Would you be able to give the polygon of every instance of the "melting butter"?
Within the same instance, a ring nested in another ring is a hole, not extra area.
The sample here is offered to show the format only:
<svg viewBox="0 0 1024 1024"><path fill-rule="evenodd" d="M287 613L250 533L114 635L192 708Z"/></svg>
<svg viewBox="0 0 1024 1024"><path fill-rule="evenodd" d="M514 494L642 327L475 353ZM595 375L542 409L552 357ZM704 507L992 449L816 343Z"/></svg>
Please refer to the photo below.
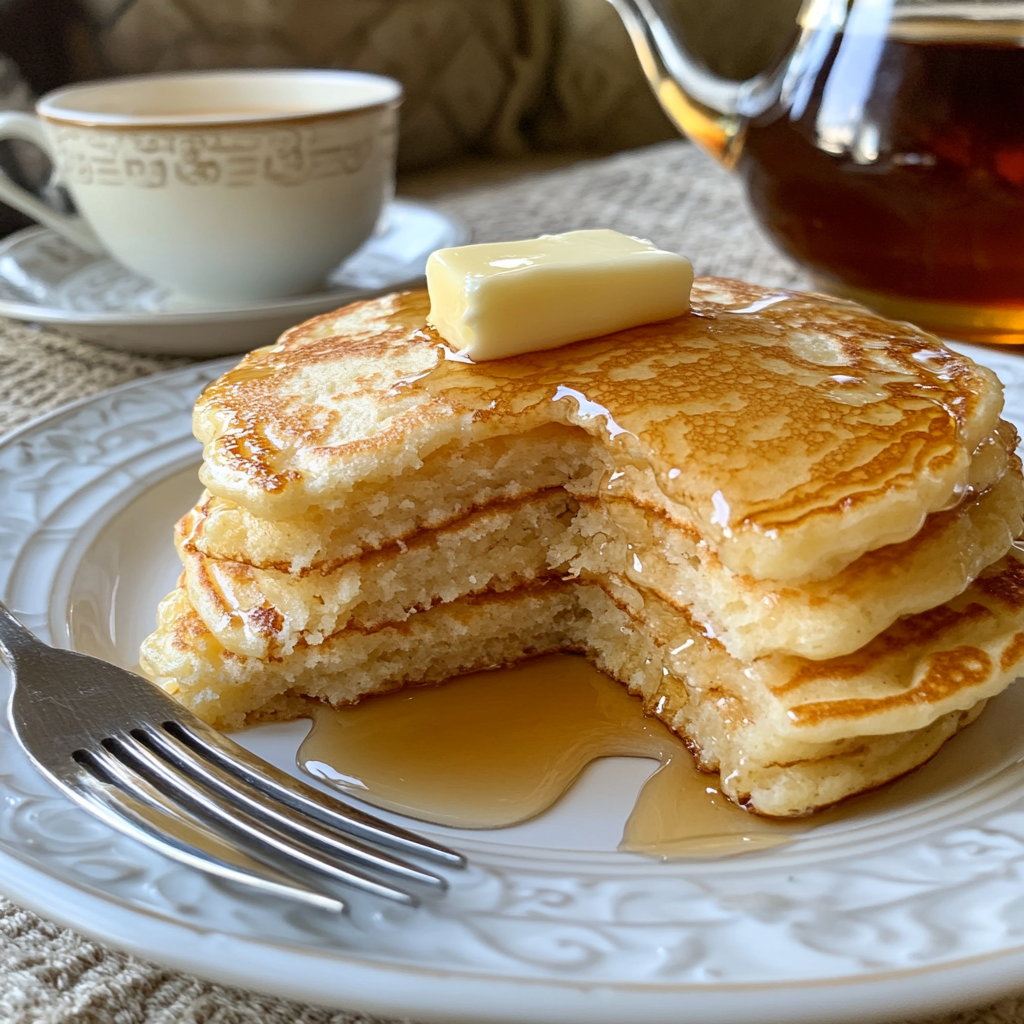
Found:
<svg viewBox="0 0 1024 1024"><path fill-rule="evenodd" d="M652 244L609 229L577 231L512 242L480 244L437 250L428 258L426 276L431 305L428 322L449 344L477 362L556 347L651 322L674 318L688 312L694 269L687 258L659 249Z"/></svg>
<svg viewBox="0 0 1024 1024"><path fill-rule="evenodd" d="M590 761L607 756L632 756L658 760L661 766L646 783L625 826L620 849L661 857L726 855L779 845L812 826L808 821L777 823L746 813L717 792L717 777L697 771L683 744L658 720L644 715L640 700L576 655L546 655L507 669L469 674L437 686L408 688L340 709L322 707L315 711L313 729L298 751L303 769L370 803L434 823L463 828L501 828L535 817L556 802Z"/></svg>

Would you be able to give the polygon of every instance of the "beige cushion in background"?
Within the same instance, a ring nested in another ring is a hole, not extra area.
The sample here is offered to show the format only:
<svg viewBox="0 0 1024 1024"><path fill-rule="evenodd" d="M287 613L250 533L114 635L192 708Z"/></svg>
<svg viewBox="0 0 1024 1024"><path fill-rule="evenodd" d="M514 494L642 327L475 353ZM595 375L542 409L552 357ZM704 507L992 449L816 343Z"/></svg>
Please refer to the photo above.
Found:
<svg viewBox="0 0 1024 1024"><path fill-rule="evenodd" d="M675 132L648 88L623 25L607 0L78 0L94 23L88 31L80 26L71 42L75 78L165 70L246 66L306 66L345 67L391 75L402 81L406 92L398 163L405 169L434 165L470 151L509 156L531 149L611 152L675 137ZM800 0L668 0L691 35L695 52L718 72L743 78L766 65L789 33Z"/></svg>
<svg viewBox="0 0 1024 1024"><path fill-rule="evenodd" d="M643 75L627 33L613 7L605 0L558 0L557 38L546 97L537 109L530 136L535 149L567 149L611 152L677 137L678 132L666 117Z"/></svg>
<svg viewBox="0 0 1024 1024"><path fill-rule="evenodd" d="M549 65L556 12L549 0L80 0L95 24L72 42L75 78L197 68L309 66L349 68L394 76L405 85L399 161L405 169L438 162L478 147L505 155L528 148L517 127L523 114L537 103Z"/></svg>

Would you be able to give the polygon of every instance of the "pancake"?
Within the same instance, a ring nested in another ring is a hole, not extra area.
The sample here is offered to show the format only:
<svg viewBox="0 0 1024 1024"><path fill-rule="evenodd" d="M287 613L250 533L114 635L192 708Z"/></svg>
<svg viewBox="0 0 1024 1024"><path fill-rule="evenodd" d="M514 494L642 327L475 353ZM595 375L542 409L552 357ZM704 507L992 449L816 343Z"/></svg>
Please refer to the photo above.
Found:
<svg viewBox="0 0 1024 1024"><path fill-rule="evenodd" d="M180 522L176 539L184 570L141 654L145 672L208 721L222 728L307 713L310 700L341 704L409 684L431 682L555 650L579 650L635 693L693 749L702 768L722 773L722 792L763 815L797 816L886 781L922 763L1014 678L1024 655L1022 561L1013 541L1021 532L1024 495L1015 429L999 419L1003 391L994 375L908 324L894 324L846 301L705 278L694 283L693 314L557 349L479 364L466 363L425 325L426 293L409 293L358 303L293 329L208 388L196 403L195 432L204 443L203 498Z"/></svg>
<svg viewBox="0 0 1024 1024"><path fill-rule="evenodd" d="M462 596L510 589L522 582L547 578L620 576L657 595L718 639L735 658L751 659L777 652L822 659L852 652L899 617L925 610L956 596L979 571L1002 556L1021 532L1024 491L1019 460L1013 455L1011 468L990 489L966 498L956 508L932 514L912 539L869 552L831 578L797 587L729 573L707 547L678 532L664 516L620 499L577 499L558 487L518 501L499 501L434 530L423 530L401 542L342 562L293 573L287 568L253 566L241 560L210 557L195 543L218 501L207 497L181 519L175 535L189 599L220 644L235 653L258 658L276 657L349 627L374 628Z"/></svg>
<svg viewBox="0 0 1024 1024"><path fill-rule="evenodd" d="M223 647L193 608L182 586L161 604L158 629L143 645L142 667L194 712L222 729L307 714L310 699L340 705L411 682L439 682L459 673L512 663L526 656L557 650L577 650L644 698L645 708L683 736L704 769L721 773L721 790L738 803L767 816L798 816L882 783L922 763L1015 677L1024 658L1024 555L1015 549L947 605L901 620L852 655L820 662L778 654L747 663L731 657L722 646L654 595L622 582L551 580L454 600L374 629L350 628L271 660L241 656Z"/></svg>
<svg viewBox="0 0 1024 1024"><path fill-rule="evenodd" d="M352 305L285 332L278 344L255 352L203 393L195 408L194 431L205 447L201 479L209 490L263 520L292 519L344 509L352 544L368 533L383 542L421 528L430 528L499 497L515 497L553 485L592 495L603 486L663 513L707 543L731 572L791 582L831 576L868 550L909 539L930 513L953 505L966 488L984 489L1002 474L997 428L1003 393L994 375L908 324L895 324L847 302L705 278L694 284L691 315L556 349L473 365L460 360L425 323L428 295L418 291Z"/></svg>

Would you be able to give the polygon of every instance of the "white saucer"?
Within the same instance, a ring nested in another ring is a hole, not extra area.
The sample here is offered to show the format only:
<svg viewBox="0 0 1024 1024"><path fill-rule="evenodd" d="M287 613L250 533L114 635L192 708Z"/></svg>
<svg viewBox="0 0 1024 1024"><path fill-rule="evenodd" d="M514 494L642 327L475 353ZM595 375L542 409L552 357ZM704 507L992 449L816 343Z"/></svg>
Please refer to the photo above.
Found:
<svg viewBox="0 0 1024 1024"><path fill-rule="evenodd" d="M266 302L216 308L183 305L161 287L127 269L109 257L90 255L48 228L30 227L0 240L0 315L52 326L83 339L139 353L203 356L240 352L271 343L288 327L351 301L403 287L422 285L426 257L435 249L464 243L470 234L463 225L428 206L407 200L394 200L382 219L383 227L330 275L324 291Z"/></svg>

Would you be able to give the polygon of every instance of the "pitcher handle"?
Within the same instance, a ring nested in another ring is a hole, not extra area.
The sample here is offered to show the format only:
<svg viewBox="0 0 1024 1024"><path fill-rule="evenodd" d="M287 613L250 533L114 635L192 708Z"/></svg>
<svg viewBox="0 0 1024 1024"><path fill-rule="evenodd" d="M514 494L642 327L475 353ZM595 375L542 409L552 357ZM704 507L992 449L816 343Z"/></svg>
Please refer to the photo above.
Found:
<svg viewBox="0 0 1024 1024"><path fill-rule="evenodd" d="M701 66L666 24L650 0L608 0L625 26L646 78L665 112L682 132L726 167L731 169L739 158L745 125L750 117L767 109L779 94L786 67L798 40L795 33L792 48L775 67L743 82L722 77ZM825 0L826 4L845 0Z"/></svg>
<svg viewBox="0 0 1024 1024"><path fill-rule="evenodd" d="M107 251L90 226L80 217L59 212L48 206L29 191L16 183L0 170L0 199L6 203L66 238L83 250L96 255L102 255ZM40 119L32 115L13 111L2 111L0 115L0 140L17 139L37 145L47 154L53 164L57 167L56 156Z"/></svg>

